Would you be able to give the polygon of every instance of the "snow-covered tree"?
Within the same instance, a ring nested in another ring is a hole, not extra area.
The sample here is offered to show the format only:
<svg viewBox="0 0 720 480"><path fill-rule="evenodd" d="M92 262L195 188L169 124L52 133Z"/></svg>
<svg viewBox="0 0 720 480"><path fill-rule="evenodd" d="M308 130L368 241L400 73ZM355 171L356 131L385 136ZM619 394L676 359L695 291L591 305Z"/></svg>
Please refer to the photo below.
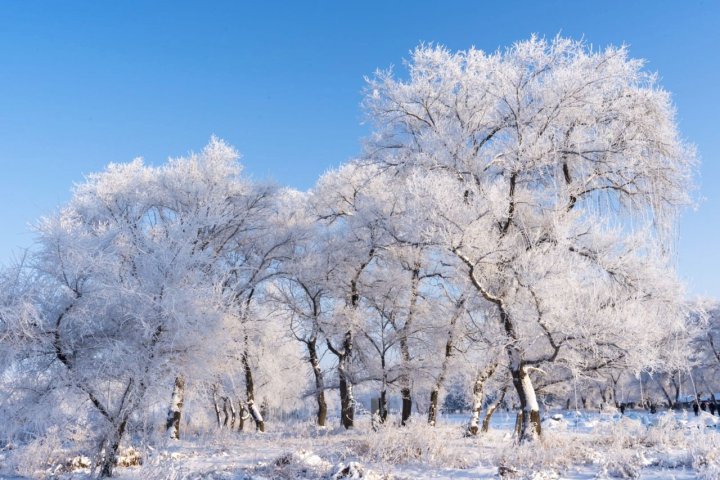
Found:
<svg viewBox="0 0 720 480"><path fill-rule="evenodd" d="M490 55L475 49L453 53L442 47L422 46L414 50L407 79L396 79L391 72L381 72L370 80L365 104L377 129L366 145L368 162L399 173L416 196L416 222L426 239L452 253L479 298L494 308L494 318L502 327L507 363L522 410L521 439L540 432L539 407L531 375L540 375L548 362L571 371L623 359L637 366L653 362L653 348L663 331L682 328L682 289L672 273L670 256L677 213L688 201L694 154L679 138L668 93L656 86L654 76L643 71L643 62L629 59L625 48L592 51L581 42L557 38L551 42L534 38Z"/></svg>
<svg viewBox="0 0 720 480"><path fill-rule="evenodd" d="M217 334L226 310L223 298L225 277L215 268L226 245L235 239L248 208L244 202L249 185L241 179L236 151L214 138L201 154L175 160L157 168L145 166L140 159L123 165L110 165L105 172L90 175L85 183L76 186L71 203L39 224L39 247L28 263L34 278L32 289L23 295L32 303L33 320L15 315L6 328L6 338L15 345L12 362L24 364L17 379L26 380L41 372L48 402L60 391L70 391L65 401L91 406L102 442L101 475L111 475L117 452L131 416L143 405L147 393L176 385L167 427L178 437L185 373L202 372L210 358L206 347Z"/></svg>

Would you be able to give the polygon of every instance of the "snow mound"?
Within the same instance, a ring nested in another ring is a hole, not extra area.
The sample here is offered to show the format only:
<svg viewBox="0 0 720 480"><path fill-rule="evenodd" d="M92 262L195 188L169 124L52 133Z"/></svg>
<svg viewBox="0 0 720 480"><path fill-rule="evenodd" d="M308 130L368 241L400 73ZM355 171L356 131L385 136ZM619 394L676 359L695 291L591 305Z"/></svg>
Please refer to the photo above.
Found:
<svg viewBox="0 0 720 480"><path fill-rule="evenodd" d="M552 430L566 430L569 424L562 414L553 414L553 415L542 420L542 427Z"/></svg>
<svg viewBox="0 0 720 480"><path fill-rule="evenodd" d="M338 464L335 469L335 473L329 478L332 480L353 480L357 479L374 480L380 480L384 478L371 470L365 468L357 462L351 462L346 465L342 463Z"/></svg>
<svg viewBox="0 0 720 480"><path fill-rule="evenodd" d="M276 479L313 479L326 477L332 471L332 464L328 462L312 452L304 450L300 450L283 454L268 464L261 465L255 470L258 475L267 475L271 478Z"/></svg>

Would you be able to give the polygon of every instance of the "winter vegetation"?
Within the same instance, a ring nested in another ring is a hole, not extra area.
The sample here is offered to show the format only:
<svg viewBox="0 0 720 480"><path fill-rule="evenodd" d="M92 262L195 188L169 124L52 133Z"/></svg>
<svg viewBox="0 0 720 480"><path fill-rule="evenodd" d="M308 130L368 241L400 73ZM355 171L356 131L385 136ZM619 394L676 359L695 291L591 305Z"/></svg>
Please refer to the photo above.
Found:
<svg viewBox="0 0 720 480"><path fill-rule="evenodd" d="M689 299L674 269L678 216L693 200L694 150L679 137L669 93L623 48L591 49L582 42L559 38L549 41L533 37L496 53L421 45L413 53L406 72L380 71L367 80L364 108L374 128L358 159L326 173L306 193L244 176L237 151L214 136L203 151L153 167L140 160L110 166L75 186L71 201L37 223L37 245L0 275L0 475L23 477L220 478L420 478L424 475L519 478L617 477L716 478L720 473L720 411L720 305L713 299Z"/></svg>

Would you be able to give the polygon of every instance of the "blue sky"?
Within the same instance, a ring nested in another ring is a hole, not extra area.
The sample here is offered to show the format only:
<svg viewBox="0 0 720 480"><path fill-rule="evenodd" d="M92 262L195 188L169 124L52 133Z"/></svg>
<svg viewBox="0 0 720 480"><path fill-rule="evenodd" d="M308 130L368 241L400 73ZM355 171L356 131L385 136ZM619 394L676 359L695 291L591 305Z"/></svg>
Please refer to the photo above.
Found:
<svg viewBox="0 0 720 480"><path fill-rule="evenodd" d="M110 162L124 162L140 155L153 165L202 147L214 133L240 149L247 172L257 179L271 178L300 189L309 188L322 172L356 155L366 131L360 106L363 78L377 69L400 64L420 41L441 43L453 49L475 47L491 51L532 35L582 37L594 46L628 43L632 56L648 59L648 69L659 72L662 85L673 93L682 135L697 146L702 162L698 179L702 199L696 211L689 211L681 223L678 266L692 293L720 297L720 127L720 1L451 1L219 2L43 1L3 0L0 9L0 264L33 242L28 226L69 199L71 185Z"/></svg>

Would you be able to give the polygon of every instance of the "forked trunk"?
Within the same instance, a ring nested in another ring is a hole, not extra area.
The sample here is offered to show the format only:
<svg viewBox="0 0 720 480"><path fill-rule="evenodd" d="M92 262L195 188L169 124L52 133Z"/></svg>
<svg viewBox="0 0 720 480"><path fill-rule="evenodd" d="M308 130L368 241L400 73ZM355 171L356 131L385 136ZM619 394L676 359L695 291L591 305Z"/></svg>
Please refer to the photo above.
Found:
<svg viewBox="0 0 720 480"><path fill-rule="evenodd" d="M440 390L443 386L449 365L450 360L452 356L455 330L456 323L462 312L465 301L464 297L457 300L455 312L450 321L445 348L444 357L440 372L436 380L436 382L430 394L430 404L428 412L428 425L435 426L437 420Z"/></svg>
<svg viewBox="0 0 720 480"><path fill-rule="evenodd" d="M100 478L108 478L112 476L115 466L117 465L120 443L126 427L127 418L124 418L110 434L104 443L104 453L102 460L100 471Z"/></svg>
<svg viewBox="0 0 720 480"><path fill-rule="evenodd" d="M180 438L180 425L182 410L184 403L185 381L183 376L181 375L176 377L172 395L171 402L166 423L166 428L170 439L174 439L176 440Z"/></svg>
<svg viewBox="0 0 720 480"><path fill-rule="evenodd" d="M497 399L493 404L488 407L487 411L482 423L481 432L489 432L489 425L492 417L495 412L502 403L507 390L507 385L502 388L502 389Z"/></svg>
<svg viewBox="0 0 720 480"><path fill-rule="evenodd" d="M483 403L484 393L484 385L494 372L496 368L497 364L491 364L483 370L479 372L473 385L473 401L470 422L468 428L468 433L471 435L477 435L479 428L479 418Z"/></svg>

